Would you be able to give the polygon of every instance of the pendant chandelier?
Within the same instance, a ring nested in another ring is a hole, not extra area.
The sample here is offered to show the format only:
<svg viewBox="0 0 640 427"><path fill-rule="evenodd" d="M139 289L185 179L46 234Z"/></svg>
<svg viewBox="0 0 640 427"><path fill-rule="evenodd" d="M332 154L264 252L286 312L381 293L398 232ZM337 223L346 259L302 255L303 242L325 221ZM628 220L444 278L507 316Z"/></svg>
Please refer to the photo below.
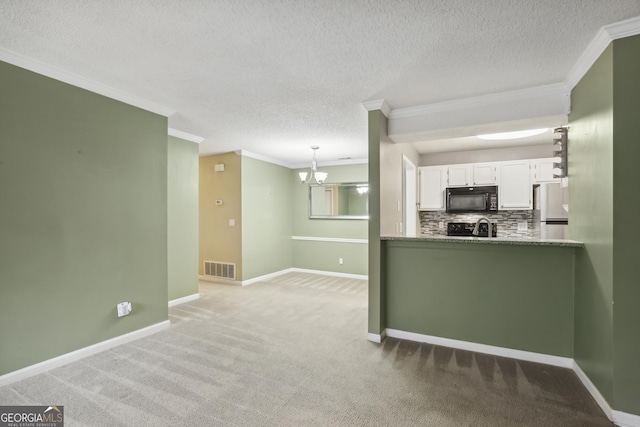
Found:
<svg viewBox="0 0 640 427"><path fill-rule="evenodd" d="M311 165L310 172L299 172L300 182L304 184L310 183L313 179L318 185L322 185L327 178L328 174L329 173L317 171L317 167L316 152L319 148L318 146L310 146L313 151L313 157Z"/></svg>

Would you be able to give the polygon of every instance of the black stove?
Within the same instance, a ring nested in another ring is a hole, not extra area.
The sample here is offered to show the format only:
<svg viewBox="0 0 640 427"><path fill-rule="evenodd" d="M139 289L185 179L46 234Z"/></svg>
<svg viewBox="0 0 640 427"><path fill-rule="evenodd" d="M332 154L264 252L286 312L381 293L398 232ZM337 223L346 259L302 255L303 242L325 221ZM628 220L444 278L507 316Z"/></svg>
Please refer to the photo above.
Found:
<svg viewBox="0 0 640 427"><path fill-rule="evenodd" d="M474 222L448 222L447 225L447 236L473 236L472 233L476 223ZM483 221L479 226L479 233L478 237L488 237L488 224ZM492 227L492 236L495 237L497 236L497 224L493 222Z"/></svg>

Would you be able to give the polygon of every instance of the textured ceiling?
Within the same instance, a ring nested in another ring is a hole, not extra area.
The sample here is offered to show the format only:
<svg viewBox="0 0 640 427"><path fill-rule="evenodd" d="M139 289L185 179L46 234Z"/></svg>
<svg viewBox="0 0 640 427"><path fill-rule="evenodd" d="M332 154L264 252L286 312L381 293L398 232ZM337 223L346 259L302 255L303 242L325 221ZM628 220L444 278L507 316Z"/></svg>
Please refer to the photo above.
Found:
<svg viewBox="0 0 640 427"><path fill-rule="evenodd" d="M601 26L640 15L640 0L407 0L392 2L385 0L320 1L266 0L192 0L170 1L146 0L63 0L49 1L1 0L0 5L0 49L1 47L178 111L169 120L170 127L206 138L200 147L201 155L242 149L295 164L311 159L310 145L320 145L319 162L346 157L361 158L367 157L367 115L360 102L384 97L393 109L559 82L563 81Z"/></svg>

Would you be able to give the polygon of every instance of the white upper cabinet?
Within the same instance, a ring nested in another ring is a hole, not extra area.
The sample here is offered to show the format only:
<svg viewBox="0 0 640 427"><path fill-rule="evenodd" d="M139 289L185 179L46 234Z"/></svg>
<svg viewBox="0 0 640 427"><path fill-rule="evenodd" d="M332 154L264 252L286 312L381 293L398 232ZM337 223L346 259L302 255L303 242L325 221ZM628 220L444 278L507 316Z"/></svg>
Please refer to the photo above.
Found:
<svg viewBox="0 0 640 427"><path fill-rule="evenodd" d="M497 185L498 163L477 163L473 165L473 174L472 185Z"/></svg>
<svg viewBox="0 0 640 427"><path fill-rule="evenodd" d="M553 167L554 162L553 158L546 158L544 159L539 159L531 160L532 170L532 181L534 184L545 183L557 183L562 180L559 178L554 178Z"/></svg>
<svg viewBox="0 0 640 427"><path fill-rule="evenodd" d="M448 165L448 187L460 187L469 186L473 185L473 164L463 164L459 165Z"/></svg>
<svg viewBox="0 0 640 427"><path fill-rule="evenodd" d="M445 203L444 192L447 186L447 182L446 178L447 172L447 166L433 166L429 167L422 167L418 168L419 178L419 210L445 210Z"/></svg>
<svg viewBox="0 0 640 427"><path fill-rule="evenodd" d="M498 187L499 195L498 194L499 210L528 210L532 209L532 187L530 165L530 160L500 162L500 183Z"/></svg>

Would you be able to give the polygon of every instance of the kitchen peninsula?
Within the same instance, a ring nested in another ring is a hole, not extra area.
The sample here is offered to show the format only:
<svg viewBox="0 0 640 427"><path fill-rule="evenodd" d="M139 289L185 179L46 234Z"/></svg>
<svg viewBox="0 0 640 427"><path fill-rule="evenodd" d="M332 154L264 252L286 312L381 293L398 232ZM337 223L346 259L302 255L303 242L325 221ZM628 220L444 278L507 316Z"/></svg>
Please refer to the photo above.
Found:
<svg viewBox="0 0 640 427"><path fill-rule="evenodd" d="M566 358L572 357L573 339L573 306L575 253L584 246L579 242L567 240L430 236L417 237L382 236L381 241L382 284L385 294L386 335L418 339L436 337Z"/></svg>

